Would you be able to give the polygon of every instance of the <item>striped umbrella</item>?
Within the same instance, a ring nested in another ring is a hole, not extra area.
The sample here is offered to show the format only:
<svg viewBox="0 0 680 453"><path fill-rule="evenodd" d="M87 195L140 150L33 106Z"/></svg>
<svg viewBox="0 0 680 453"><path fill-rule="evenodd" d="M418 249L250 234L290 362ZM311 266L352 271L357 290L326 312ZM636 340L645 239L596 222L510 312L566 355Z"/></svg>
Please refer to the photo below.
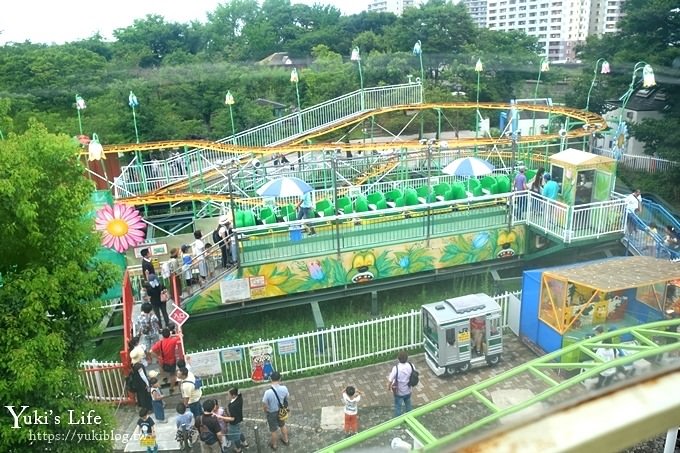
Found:
<svg viewBox="0 0 680 453"><path fill-rule="evenodd" d="M262 197L276 197L297 196L301 196L305 193L309 192L313 190L309 184L297 177L283 177L269 181L255 191Z"/></svg>
<svg viewBox="0 0 680 453"><path fill-rule="evenodd" d="M465 177L476 177L491 174L495 167L487 161L474 157L466 157L464 158L459 158L446 165L442 170L442 172L449 175Z"/></svg>

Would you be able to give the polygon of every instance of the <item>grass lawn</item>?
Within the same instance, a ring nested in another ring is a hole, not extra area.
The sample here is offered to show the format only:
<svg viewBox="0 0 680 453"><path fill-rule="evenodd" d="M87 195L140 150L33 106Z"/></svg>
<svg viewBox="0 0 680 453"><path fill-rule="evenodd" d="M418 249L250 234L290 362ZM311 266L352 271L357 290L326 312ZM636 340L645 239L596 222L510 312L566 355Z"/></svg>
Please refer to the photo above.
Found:
<svg viewBox="0 0 680 453"><path fill-rule="evenodd" d="M191 352L289 336L314 331L315 325L310 305L303 305L282 310L239 316L222 315L210 319L190 320L184 327L184 339L187 350ZM472 293L483 292L493 294L494 288L491 277L487 274L453 279L380 292L378 296L380 316L394 315L420 309L421 305L444 299ZM331 300L320 303L321 312L326 326L340 326L354 323L372 318L370 294L350 298ZM119 351L123 347L121 338L109 338L96 343L92 343L86 354L86 359L96 358L105 361L120 361ZM116 313L112 318L111 326L120 321L120 314Z"/></svg>

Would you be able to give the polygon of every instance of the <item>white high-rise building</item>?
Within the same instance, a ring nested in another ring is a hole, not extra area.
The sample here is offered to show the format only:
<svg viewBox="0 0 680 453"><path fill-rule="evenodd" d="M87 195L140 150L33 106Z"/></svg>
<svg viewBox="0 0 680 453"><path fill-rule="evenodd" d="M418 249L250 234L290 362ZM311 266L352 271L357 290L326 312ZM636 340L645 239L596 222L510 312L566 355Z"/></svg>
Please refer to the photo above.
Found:
<svg viewBox="0 0 680 453"><path fill-rule="evenodd" d="M418 2L415 0L370 0L367 7L367 11L372 12L390 12L400 16L406 8L411 7L416 7Z"/></svg>
<svg viewBox="0 0 680 453"><path fill-rule="evenodd" d="M500 31L523 30L529 35L537 37L549 59L553 61L571 61L575 59L575 45L585 42L587 35L599 35L618 31L617 24L622 15L621 7L625 0L462 0L467 7L474 21L481 26Z"/></svg>

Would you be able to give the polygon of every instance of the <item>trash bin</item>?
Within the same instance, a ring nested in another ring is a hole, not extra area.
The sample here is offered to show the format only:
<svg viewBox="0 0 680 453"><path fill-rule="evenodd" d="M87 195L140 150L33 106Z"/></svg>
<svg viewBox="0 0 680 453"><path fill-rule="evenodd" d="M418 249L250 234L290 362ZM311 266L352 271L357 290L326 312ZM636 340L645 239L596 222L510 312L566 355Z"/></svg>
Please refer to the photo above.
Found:
<svg viewBox="0 0 680 453"><path fill-rule="evenodd" d="M302 230L302 226L298 224L297 224L289 226L290 240L293 242L298 242L302 240L303 236Z"/></svg>

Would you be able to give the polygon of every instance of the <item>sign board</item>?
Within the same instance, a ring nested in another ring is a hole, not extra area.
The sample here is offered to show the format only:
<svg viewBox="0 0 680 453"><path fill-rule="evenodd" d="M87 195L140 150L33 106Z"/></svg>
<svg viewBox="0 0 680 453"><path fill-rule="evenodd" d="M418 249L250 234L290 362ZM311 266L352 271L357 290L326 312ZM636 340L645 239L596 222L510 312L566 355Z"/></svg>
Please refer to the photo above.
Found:
<svg viewBox="0 0 680 453"><path fill-rule="evenodd" d="M219 351L208 351L191 354L189 356L190 358L190 362L194 375L203 377L206 376L217 375L222 373Z"/></svg>
<svg viewBox="0 0 680 453"><path fill-rule="evenodd" d="M293 354L298 352L297 344L297 340L293 339L285 339L287 340L282 340L278 342L278 350L280 355Z"/></svg>
<svg viewBox="0 0 680 453"><path fill-rule="evenodd" d="M247 300L251 299L251 293L248 279L226 279L226 278L220 281L220 290L222 303L225 304Z"/></svg>
<svg viewBox="0 0 680 453"><path fill-rule="evenodd" d="M348 187L348 196L351 198L355 198L361 195L361 188L357 186L352 186Z"/></svg>
<svg viewBox="0 0 680 453"><path fill-rule="evenodd" d="M230 348L228 349L224 349L220 351L221 359L223 363L238 362L243 359L243 348Z"/></svg>
<svg viewBox="0 0 680 453"><path fill-rule="evenodd" d="M141 251L148 248L151 256L167 255L168 253L167 243L157 243L155 244L145 244L134 248L134 257L141 259Z"/></svg>
<svg viewBox="0 0 680 453"><path fill-rule="evenodd" d="M169 316L169 317L176 325L181 326L189 319L189 314L177 305L173 304L173 308Z"/></svg>
<svg viewBox="0 0 680 453"><path fill-rule="evenodd" d="M253 276L248 278L249 282L250 292L251 298L261 297L265 297L266 285L266 280L265 276Z"/></svg>

